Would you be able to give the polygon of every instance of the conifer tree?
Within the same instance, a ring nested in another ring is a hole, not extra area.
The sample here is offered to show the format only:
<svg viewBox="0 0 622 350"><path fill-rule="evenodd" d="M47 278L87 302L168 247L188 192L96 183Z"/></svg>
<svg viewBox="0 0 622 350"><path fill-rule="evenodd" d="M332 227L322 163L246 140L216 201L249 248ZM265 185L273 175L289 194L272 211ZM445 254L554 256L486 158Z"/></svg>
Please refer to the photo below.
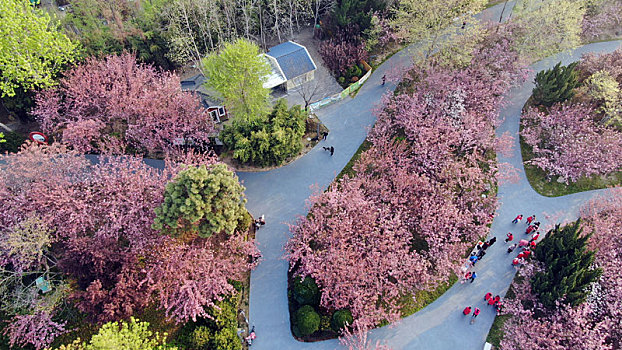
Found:
<svg viewBox="0 0 622 350"><path fill-rule="evenodd" d="M562 66L560 62L551 69L538 72L535 78L535 82L536 86L533 90L532 95L535 104L549 107L556 103L566 101L574 96L574 90L578 83L577 74L575 69L577 62L572 63L567 66Z"/></svg>
<svg viewBox="0 0 622 350"><path fill-rule="evenodd" d="M591 234L582 235L582 230L579 219L577 221L562 228L558 225L552 230L548 232L546 236L538 246L535 252L536 259L544 264L544 271L536 273L532 281L532 287L545 307L554 310L557 301L576 307L584 301L589 293L589 285L600 277L602 269L593 267L595 251L586 250L586 245Z"/></svg>

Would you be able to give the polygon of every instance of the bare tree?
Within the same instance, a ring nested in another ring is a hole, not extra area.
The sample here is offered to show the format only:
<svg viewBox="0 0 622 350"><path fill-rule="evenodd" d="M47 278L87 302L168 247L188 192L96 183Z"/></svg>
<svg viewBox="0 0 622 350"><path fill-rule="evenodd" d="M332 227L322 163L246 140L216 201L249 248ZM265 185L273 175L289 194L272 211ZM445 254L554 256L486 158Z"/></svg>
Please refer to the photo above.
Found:
<svg viewBox="0 0 622 350"><path fill-rule="evenodd" d="M314 79L312 81L301 84L296 91L300 97L304 100L305 104L304 109L307 110L314 97L318 96L319 90L319 85L318 81Z"/></svg>

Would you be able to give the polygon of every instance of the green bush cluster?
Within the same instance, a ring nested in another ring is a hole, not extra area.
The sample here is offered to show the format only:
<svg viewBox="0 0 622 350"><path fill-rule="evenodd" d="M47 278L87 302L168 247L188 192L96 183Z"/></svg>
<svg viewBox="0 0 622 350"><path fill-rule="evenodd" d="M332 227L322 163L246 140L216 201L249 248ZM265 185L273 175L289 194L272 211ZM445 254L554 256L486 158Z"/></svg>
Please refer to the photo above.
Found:
<svg viewBox="0 0 622 350"><path fill-rule="evenodd" d="M352 325L353 321L353 317L349 309L342 309L334 312L331 319L331 328L336 332L340 332L347 325Z"/></svg>
<svg viewBox="0 0 622 350"><path fill-rule="evenodd" d="M221 138L227 149L233 151L233 158L243 163L261 166L279 165L288 158L297 155L302 147L301 141L305 131L305 123L306 113L302 111L299 106L294 106L288 110L286 101L281 99L277 102L272 111L267 117L250 120L234 120L232 125L225 126L221 134Z"/></svg>
<svg viewBox="0 0 622 350"><path fill-rule="evenodd" d="M0 154L7 152L11 152L14 153L18 151L20 147L27 139L20 134L15 132L3 132L4 136L4 142L0 142Z"/></svg>
<svg viewBox="0 0 622 350"><path fill-rule="evenodd" d="M560 62L551 69L545 70L538 72L535 78L535 86L532 93L532 97L535 104L549 107L556 103L563 102L574 97L575 89L578 85L578 75L575 69L578 62L572 63L567 66L562 66Z"/></svg>
<svg viewBox="0 0 622 350"><path fill-rule="evenodd" d="M309 305L316 306L319 304L320 296L319 288L316 283L314 279L310 276L306 276L303 280L301 277L294 277L292 285L292 295L294 300L300 305Z"/></svg>
<svg viewBox="0 0 622 350"><path fill-rule="evenodd" d="M311 334L319 330L320 322L320 316L311 305L306 305L298 309L295 316L295 323L299 333L302 336L306 336Z"/></svg>

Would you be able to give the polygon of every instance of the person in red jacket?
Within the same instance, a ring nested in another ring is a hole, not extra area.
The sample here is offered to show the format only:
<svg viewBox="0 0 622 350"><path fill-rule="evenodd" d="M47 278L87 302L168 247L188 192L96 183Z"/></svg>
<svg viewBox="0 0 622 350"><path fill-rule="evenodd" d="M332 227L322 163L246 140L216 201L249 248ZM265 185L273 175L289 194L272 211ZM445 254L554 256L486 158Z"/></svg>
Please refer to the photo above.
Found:
<svg viewBox="0 0 622 350"><path fill-rule="evenodd" d="M520 214L511 222L515 224L521 221L523 217L522 214Z"/></svg>
<svg viewBox="0 0 622 350"><path fill-rule="evenodd" d="M533 241L537 241L538 240L540 235L539 232L537 232L533 234L531 239L532 243Z"/></svg>
<svg viewBox="0 0 622 350"><path fill-rule="evenodd" d="M527 225L531 225L531 223L537 218L535 217L537 216L533 215L531 216L526 219L526 223Z"/></svg>
<svg viewBox="0 0 622 350"><path fill-rule="evenodd" d="M512 241L514 237L512 233L510 231L509 234L508 232L506 236L507 238L505 240L506 243Z"/></svg>
<svg viewBox="0 0 622 350"><path fill-rule="evenodd" d="M486 292L485 299L487 301L492 298L492 293L488 292L487 294Z"/></svg>
<svg viewBox="0 0 622 350"><path fill-rule="evenodd" d="M476 307L474 310L472 318L475 319L480 313L480 309Z"/></svg>
<svg viewBox="0 0 622 350"><path fill-rule="evenodd" d="M471 312L471 306L467 306L463 311L464 316L465 315L469 315Z"/></svg>

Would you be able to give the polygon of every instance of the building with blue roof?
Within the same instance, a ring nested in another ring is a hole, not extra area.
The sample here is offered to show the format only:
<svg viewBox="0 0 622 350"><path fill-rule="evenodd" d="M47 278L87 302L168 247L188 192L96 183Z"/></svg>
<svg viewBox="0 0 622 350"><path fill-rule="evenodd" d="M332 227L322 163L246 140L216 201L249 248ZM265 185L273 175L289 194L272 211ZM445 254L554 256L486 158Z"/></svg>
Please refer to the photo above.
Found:
<svg viewBox="0 0 622 350"><path fill-rule="evenodd" d="M270 48L264 56L270 65L272 72L267 78L263 85L266 88L283 88L287 90L294 88L306 82L314 79L314 73L317 67L306 48L298 43L288 41Z"/></svg>

